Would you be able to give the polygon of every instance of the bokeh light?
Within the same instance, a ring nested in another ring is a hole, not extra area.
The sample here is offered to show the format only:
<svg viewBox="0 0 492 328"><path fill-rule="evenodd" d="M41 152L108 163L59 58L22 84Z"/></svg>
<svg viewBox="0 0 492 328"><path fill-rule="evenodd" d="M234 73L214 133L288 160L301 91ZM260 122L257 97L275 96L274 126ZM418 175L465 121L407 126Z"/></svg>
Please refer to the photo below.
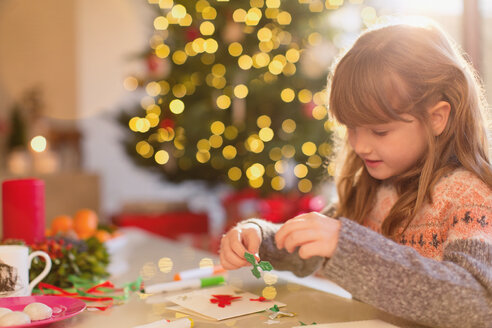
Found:
<svg viewBox="0 0 492 328"><path fill-rule="evenodd" d="M40 135L39 135L32 138L30 143L32 150L39 153L45 151L47 147L47 141L45 137Z"/></svg>

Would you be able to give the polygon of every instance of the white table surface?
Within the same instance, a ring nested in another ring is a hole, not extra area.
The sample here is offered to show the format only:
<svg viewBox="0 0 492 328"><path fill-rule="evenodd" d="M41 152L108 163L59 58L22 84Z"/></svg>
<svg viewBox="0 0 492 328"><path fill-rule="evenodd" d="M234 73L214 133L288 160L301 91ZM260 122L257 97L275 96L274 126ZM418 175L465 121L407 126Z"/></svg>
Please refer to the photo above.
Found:
<svg viewBox="0 0 492 328"><path fill-rule="evenodd" d="M335 287L333 291L344 297L299 284L300 280L288 274L281 273L277 282L273 285L277 291L276 299L288 305L283 309L298 314L291 318L284 317L279 319L280 323L270 325L266 323L267 319L266 313L258 313L221 321L211 321L191 315L197 328L206 327L267 327L278 328L299 326L301 321L308 324L315 322L319 324L326 323L379 319L403 327L411 327L412 324L387 314L368 305L351 299L349 294ZM140 275L144 276L144 284L151 284L172 281L174 274L180 271L198 267L203 258L210 259L218 265L218 257L214 254L192 248L181 243L176 242L133 228L123 228L124 237L113 250L111 269L113 275L110 279L117 287L134 280ZM162 319L175 320L176 312L166 308L174 303L159 301L159 297L145 300L140 293L132 292L126 304L114 306L106 311L87 311L68 319L52 324L50 328L72 327L77 328L108 328L112 327L129 328ZM247 267L237 270L228 272L226 279L228 283L254 294L261 295L263 289L268 285L261 279L256 279ZM173 264L172 271L165 273L159 270L159 261L163 258L170 258ZM316 284L316 278L309 284Z"/></svg>

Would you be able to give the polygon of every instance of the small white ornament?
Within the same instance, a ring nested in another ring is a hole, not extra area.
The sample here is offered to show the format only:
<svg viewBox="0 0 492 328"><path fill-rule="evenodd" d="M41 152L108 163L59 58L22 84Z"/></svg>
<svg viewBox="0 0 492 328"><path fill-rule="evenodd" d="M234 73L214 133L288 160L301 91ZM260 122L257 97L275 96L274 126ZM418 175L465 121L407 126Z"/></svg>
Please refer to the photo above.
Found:
<svg viewBox="0 0 492 328"><path fill-rule="evenodd" d="M52 308L42 303L36 302L29 304L23 310L30 318L33 321L43 320L51 317L53 312Z"/></svg>
<svg viewBox="0 0 492 328"><path fill-rule="evenodd" d="M12 312L12 310L7 308L0 308L0 317L1 317L6 314Z"/></svg>
<svg viewBox="0 0 492 328"><path fill-rule="evenodd" d="M18 325L29 324L31 321L28 315L22 312L18 311L14 311L9 313L8 313L0 317L0 327L16 326Z"/></svg>

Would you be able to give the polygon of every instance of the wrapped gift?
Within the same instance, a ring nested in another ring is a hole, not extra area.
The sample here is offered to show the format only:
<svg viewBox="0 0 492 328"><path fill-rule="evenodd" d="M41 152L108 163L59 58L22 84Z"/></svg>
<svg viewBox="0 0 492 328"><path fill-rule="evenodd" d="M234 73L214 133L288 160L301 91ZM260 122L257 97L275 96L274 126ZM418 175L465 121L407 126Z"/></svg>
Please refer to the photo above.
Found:
<svg viewBox="0 0 492 328"><path fill-rule="evenodd" d="M240 221L250 218L255 217L276 223L281 223L300 214L315 211L321 211L327 203L321 197L310 194L290 193L286 194L278 193L273 193L267 196L262 196L256 189L246 189L234 192L226 196L223 201L224 208L226 209L227 219L225 230L228 230Z"/></svg>

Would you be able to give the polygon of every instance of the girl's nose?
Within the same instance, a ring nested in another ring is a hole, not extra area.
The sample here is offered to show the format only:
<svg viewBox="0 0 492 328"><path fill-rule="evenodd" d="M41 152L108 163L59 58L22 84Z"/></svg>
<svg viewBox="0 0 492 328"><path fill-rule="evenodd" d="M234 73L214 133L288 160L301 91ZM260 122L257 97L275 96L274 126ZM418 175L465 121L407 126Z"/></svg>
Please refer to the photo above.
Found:
<svg viewBox="0 0 492 328"><path fill-rule="evenodd" d="M357 143L355 147L354 146L354 151L359 155L367 155L371 152L371 148L370 148L368 143L363 140L360 140L360 137Z"/></svg>
<svg viewBox="0 0 492 328"><path fill-rule="evenodd" d="M370 143L367 137L364 133L362 133L359 131L354 131L353 133L349 134L349 141L354 151L360 156L367 155L371 152L372 148L371 149Z"/></svg>

